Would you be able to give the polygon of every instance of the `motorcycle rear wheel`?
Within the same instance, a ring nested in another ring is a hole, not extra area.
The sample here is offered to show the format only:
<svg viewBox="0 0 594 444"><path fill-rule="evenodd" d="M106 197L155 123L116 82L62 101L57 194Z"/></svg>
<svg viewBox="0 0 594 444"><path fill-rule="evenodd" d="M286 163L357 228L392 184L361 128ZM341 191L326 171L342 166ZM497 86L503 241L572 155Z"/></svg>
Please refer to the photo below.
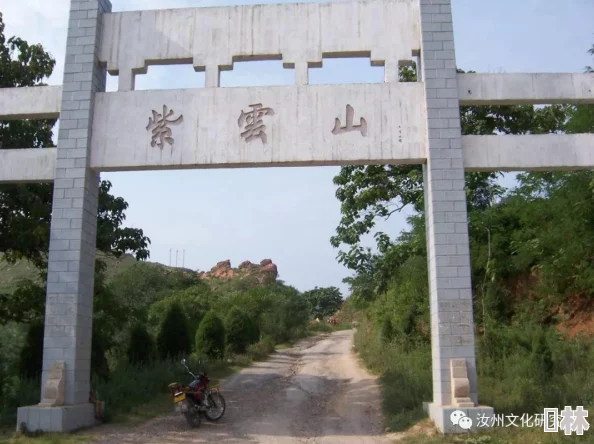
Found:
<svg viewBox="0 0 594 444"><path fill-rule="evenodd" d="M188 412L184 413L187 422L192 428L196 428L200 427L201 420L200 415L200 413L191 408Z"/></svg>
<svg viewBox="0 0 594 444"><path fill-rule="evenodd" d="M225 401L223 396L218 392L214 392L208 394L207 398L209 403L212 407L204 411L204 415L207 420L212 421L217 421L221 419L225 413L226 407Z"/></svg>

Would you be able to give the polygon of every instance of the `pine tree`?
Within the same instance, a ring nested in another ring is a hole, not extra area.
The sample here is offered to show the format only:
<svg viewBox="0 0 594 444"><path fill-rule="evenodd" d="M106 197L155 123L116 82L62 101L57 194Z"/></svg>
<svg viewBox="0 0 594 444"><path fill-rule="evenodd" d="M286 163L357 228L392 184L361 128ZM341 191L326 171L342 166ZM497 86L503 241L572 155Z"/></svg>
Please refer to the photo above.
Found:
<svg viewBox="0 0 594 444"><path fill-rule="evenodd" d="M211 358L218 359L223 358L225 347L225 328L223 322L215 313L211 311L204 317L200 325L196 334L196 349L198 353L203 354Z"/></svg>
<svg viewBox="0 0 594 444"><path fill-rule="evenodd" d="M157 344L159 355L162 359L175 358L180 356L189 354L191 350L191 343L189 333L188 321L179 304L174 303L171 306L161 326L157 339Z"/></svg>
<svg viewBox="0 0 594 444"><path fill-rule="evenodd" d="M149 363L155 358L155 344L153 339L144 326L138 323L132 330L131 332L129 344L127 352L128 362L135 365L141 365Z"/></svg>

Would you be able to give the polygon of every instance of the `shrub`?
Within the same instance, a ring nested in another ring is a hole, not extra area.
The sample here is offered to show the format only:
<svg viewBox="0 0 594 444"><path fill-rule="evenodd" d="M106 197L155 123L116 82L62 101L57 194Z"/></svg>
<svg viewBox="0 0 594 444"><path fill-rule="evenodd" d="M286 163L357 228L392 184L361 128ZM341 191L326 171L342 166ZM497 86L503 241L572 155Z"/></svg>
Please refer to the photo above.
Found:
<svg viewBox="0 0 594 444"><path fill-rule="evenodd" d="M381 334L381 338L384 343L389 343L393 340L395 333L390 317L386 316L383 321L382 323Z"/></svg>
<svg viewBox="0 0 594 444"><path fill-rule="evenodd" d="M104 380L109 377L109 365L106 356L106 349L107 351L106 343L108 342L101 330L97 327L97 323L93 322L93 330L91 354L91 365L92 377Z"/></svg>
<svg viewBox="0 0 594 444"><path fill-rule="evenodd" d="M173 358L177 358L182 355L188 355L191 350L191 344L189 334L188 322L187 318L178 304L172 304L169 309L165 318L160 328L157 340L157 345L159 354L162 359Z"/></svg>
<svg viewBox="0 0 594 444"><path fill-rule="evenodd" d="M194 338L197 329L203 317L209 310L209 299L212 293L205 283L200 285L195 285L187 289L172 291L165 297L153 303L149 308L148 315L149 331L153 334L158 334L158 329L164 320L171 305L176 303L179 304L188 319L189 331L190 338Z"/></svg>
<svg viewBox="0 0 594 444"><path fill-rule="evenodd" d="M21 351L19 362L19 374L23 377L37 380L41 377L43 358L44 323L40 322L32 322L29 327L24 346Z"/></svg>
<svg viewBox="0 0 594 444"><path fill-rule="evenodd" d="M202 320L196 334L196 349L197 353L206 355L210 358L219 359L224 355L225 345L225 328L223 323L219 317L213 312L211 310Z"/></svg>
<svg viewBox="0 0 594 444"><path fill-rule="evenodd" d="M275 350L275 343L273 338L269 336L266 336L258 342L253 344L248 345L246 354L253 360L260 360L266 357Z"/></svg>
<svg viewBox="0 0 594 444"><path fill-rule="evenodd" d="M249 316L236 307L233 307L228 314L225 320L225 330L226 338L225 340L228 351L232 353L244 353L248 345L254 342L254 330L255 326Z"/></svg>
<svg viewBox="0 0 594 444"><path fill-rule="evenodd" d="M167 394L168 384L180 380L182 370L179 363L171 360L156 360L147 365L142 366L128 365L120 365L112 372L109 382L103 381L94 384L93 389L99 399L105 402L108 407L106 411L106 419L110 420L122 413L134 412L139 407L146 407L147 403L154 402L160 394ZM172 400L167 399L168 406Z"/></svg>
<svg viewBox="0 0 594 444"><path fill-rule="evenodd" d="M137 324L131 331L130 339L127 354L129 363L137 365L148 364L155 358L155 344L153 339L144 326Z"/></svg>

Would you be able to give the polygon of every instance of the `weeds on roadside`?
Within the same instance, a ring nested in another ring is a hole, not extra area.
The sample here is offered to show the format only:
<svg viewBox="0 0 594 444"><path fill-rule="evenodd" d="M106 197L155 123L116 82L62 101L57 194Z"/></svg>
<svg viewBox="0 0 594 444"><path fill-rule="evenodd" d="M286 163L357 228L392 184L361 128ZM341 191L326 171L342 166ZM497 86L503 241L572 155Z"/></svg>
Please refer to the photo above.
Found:
<svg viewBox="0 0 594 444"><path fill-rule="evenodd" d="M523 325L503 327L492 331L487 338L478 337L478 390L481 404L493 406L497 413L520 415L542 413L545 407L583 406L593 412L594 404L594 345L591 340L581 339L570 340L545 327ZM427 415L422 411L422 403L432 400L431 347L421 342L415 344L397 337L387 343L378 331L367 324L356 332L355 343L361 357L369 369L380 375L380 379L383 389L383 402L386 424L392 431L403 431ZM555 434L541 434L522 443L527 444L532 442L555 443ZM516 441L512 438L498 435L484 437L485 442L496 444ZM484 441L468 441L468 444L480 444ZM427 441L410 441L415 442L437 442L424 437ZM444 442L466 442L458 439Z"/></svg>

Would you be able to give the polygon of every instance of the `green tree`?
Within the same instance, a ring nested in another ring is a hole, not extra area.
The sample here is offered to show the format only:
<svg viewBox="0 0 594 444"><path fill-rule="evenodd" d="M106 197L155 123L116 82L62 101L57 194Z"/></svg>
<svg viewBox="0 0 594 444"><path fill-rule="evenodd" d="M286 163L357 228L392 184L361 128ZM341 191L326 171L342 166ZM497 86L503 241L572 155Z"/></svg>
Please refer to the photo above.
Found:
<svg viewBox="0 0 594 444"><path fill-rule="evenodd" d="M379 259L361 245L361 237L372 232L378 219L386 219L410 205L417 214L424 214L423 174L421 165L352 165L343 167L333 181L337 187L336 195L341 203L342 218L330 243L336 248L346 246L347 250L338 252L338 261L358 273L375 274ZM557 105L536 110L533 106L498 106L460 107L463 135L520 134L531 133L535 134L554 133L563 130L566 117L565 107ZM503 193L503 189L495 182L501 174L494 173L466 173L466 189L469 211L482 210L496 202ZM377 232L375 236L378 251L383 257L394 243L385 233ZM378 283L380 291L386 291L387 280ZM401 74L401 80L407 81L415 80L409 76L405 77ZM380 269L392 269L389 265Z"/></svg>
<svg viewBox="0 0 594 444"><path fill-rule="evenodd" d="M271 303L261 316L261 331L264 336L269 335L278 343L280 343L299 336L304 333L309 317L309 304L294 287L277 285L269 289L271 299Z"/></svg>
<svg viewBox="0 0 594 444"><path fill-rule="evenodd" d="M197 353L201 355L205 355L211 358L218 359L222 358L224 354L226 341L226 334L225 327L222 320L212 311L204 316L196 333L195 344Z"/></svg>
<svg viewBox="0 0 594 444"><path fill-rule="evenodd" d="M213 292L204 282L200 281L188 288L179 290L175 289L161 292L167 295L151 304L148 313L148 324L153 332L158 332L158 327L163 321L169 309L172 304L178 304L186 315L188 319L189 331L190 338L193 338L203 317L210 309L213 297Z"/></svg>
<svg viewBox="0 0 594 444"><path fill-rule="evenodd" d="M322 317L327 317L333 315L340 307L344 301L343 300L340 290L336 287L330 287L320 288L316 287L312 290L310 290L303 293L303 298L309 303L311 315L315 318Z"/></svg>
<svg viewBox="0 0 594 444"><path fill-rule="evenodd" d="M151 336L143 325L137 324L132 330L130 336L129 344L127 352L128 362L135 365L141 365L151 363L155 356L155 344Z"/></svg>
<svg viewBox="0 0 594 444"><path fill-rule="evenodd" d="M42 357L44 334L44 325L40 322L33 322L29 327L25 343L20 355L19 366L19 374L24 377L32 379L40 379L42 370Z"/></svg>
<svg viewBox="0 0 594 444"><path fill-rule="evenodd" d="M159 354L162 359L175 358L184 355L188 355L191 350L191 344L189 335L188 322L187 318L182 309L178 304L172 304L161 326L157 339L157 345Z"/></svg>
<svg viewBox="0 0 594 444"><path fill-rule="evenodd" d="M98 324L94 323L93 326L92 345L91 350L91 375L94 380L108 380L110 371L106 354L112 343L112 342L107 339L104 332Z"/></svg>
<svg viewBox="0 0 594 444"><path fill-rule="evenodd" d="M242 311L237 307L233 307L229 312L225 319L224 327L226 347L232 353L244 353L248 345L254 342L254 329L255 325L247 314Z"/></svg>
<svg viewBox="0 0 594 444"><path fill-rule="evenodd" d="M38 269L43 282L46 276L53 184L1 184L0 189L0 252L4 253L4 259L11 262L21 259L29 259ZM17 87L32 87L43 85L43 80L51 75L56 62L39 44L31 45L17 37L6 38L4 34L5 26L0 12L0 88ZM122 227L128 203L124 199L110 195L111 183L103 180L100 185L97 236L97 249L119 257L126 252L133 252L139 260L149 258L148 245L150 241L140 229ZM53 147L52 130L56 119L22 120L0 121L0 149L17 148L42 148ZM14 295L0 294L0 323L12 320L25 321L35 317L43 319L44 300L37 297L32 299L19 297L32 291L38 296L45 292L33 288L28 283L22 293Z"/></svg>

